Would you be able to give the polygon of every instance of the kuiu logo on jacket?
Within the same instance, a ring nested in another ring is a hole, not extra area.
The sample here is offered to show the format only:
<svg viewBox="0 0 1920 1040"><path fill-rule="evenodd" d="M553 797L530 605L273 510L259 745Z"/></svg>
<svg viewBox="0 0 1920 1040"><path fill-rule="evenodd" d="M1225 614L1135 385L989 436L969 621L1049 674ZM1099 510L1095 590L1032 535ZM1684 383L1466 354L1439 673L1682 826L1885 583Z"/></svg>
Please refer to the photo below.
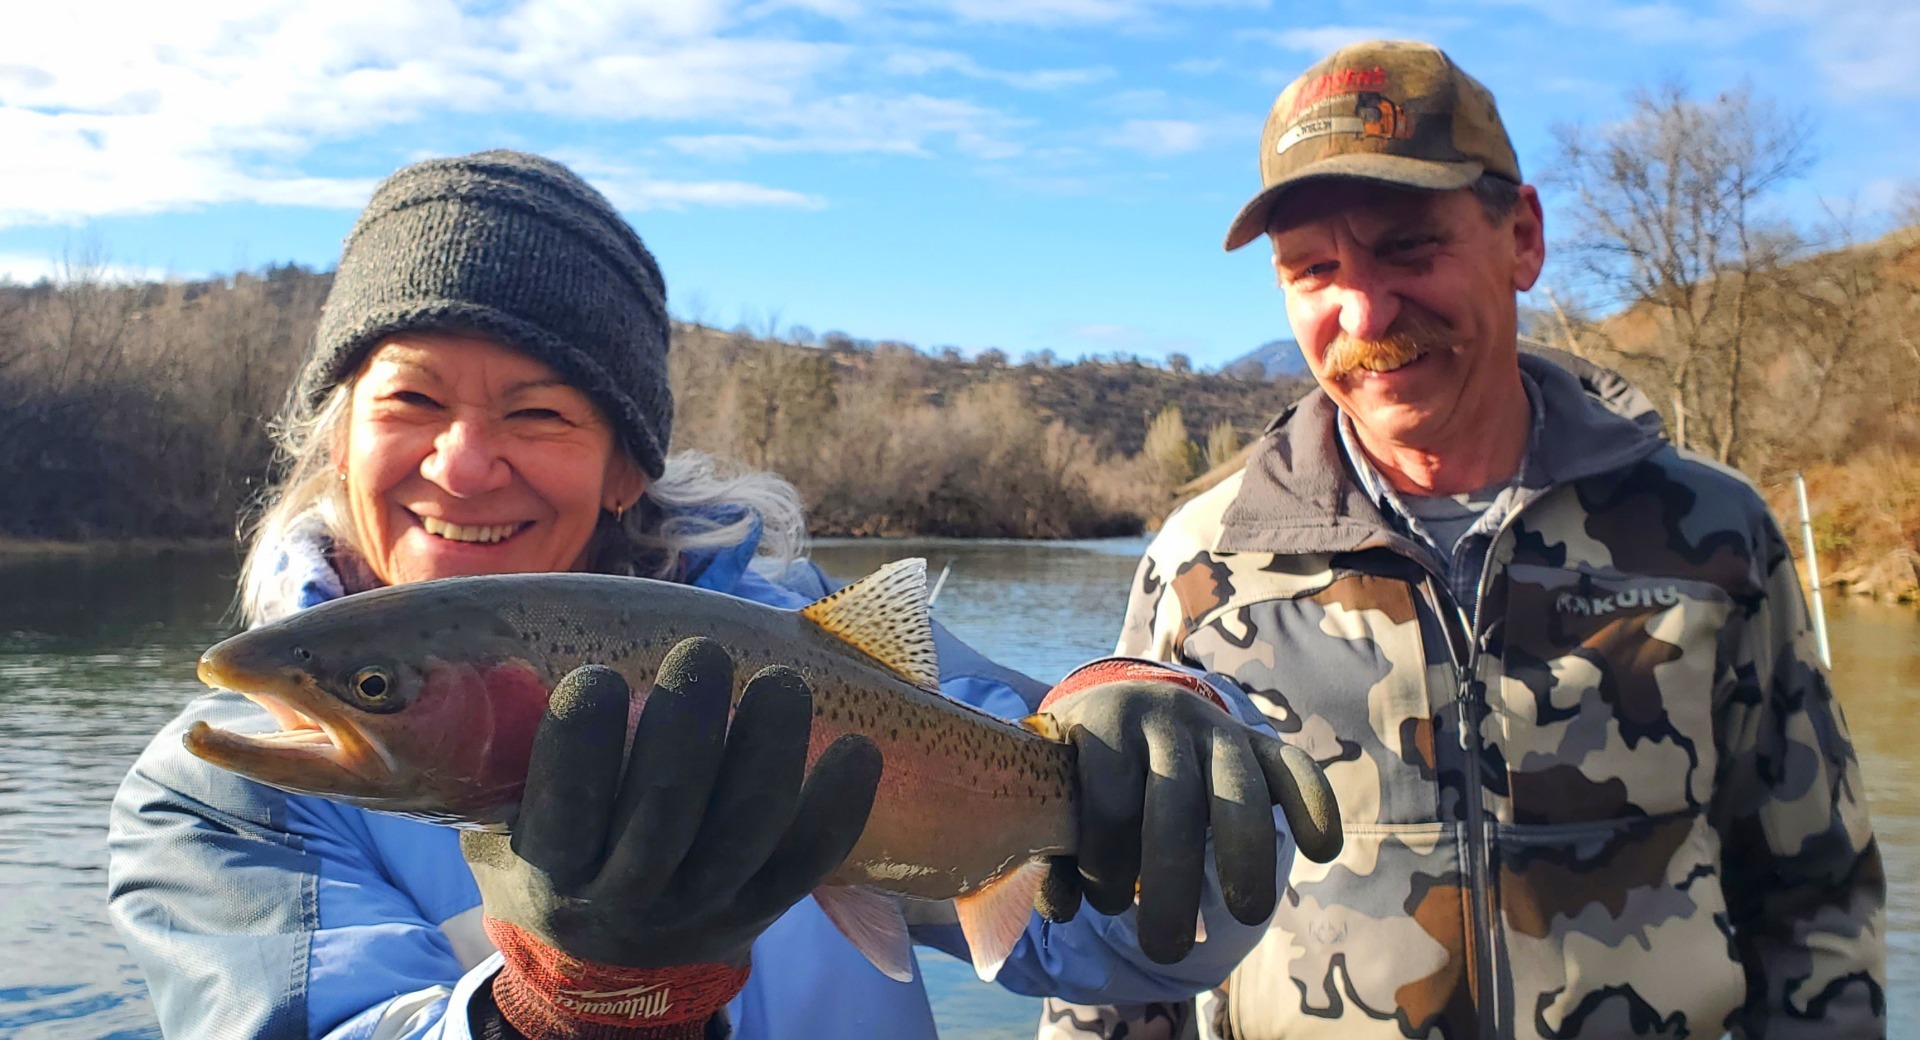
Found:
<svg viewBox="0 0 1920 1040"><path fill-rule="evenodd" d="M1677 586L1667 585L1653 588L1630 589L1604 596L1583 596L1563 591L1555 600L1555 609L1560 612L1586 616L1596 616L1624 610L1657 606L1670 607L1679 603L1681 597Z"/></svg>

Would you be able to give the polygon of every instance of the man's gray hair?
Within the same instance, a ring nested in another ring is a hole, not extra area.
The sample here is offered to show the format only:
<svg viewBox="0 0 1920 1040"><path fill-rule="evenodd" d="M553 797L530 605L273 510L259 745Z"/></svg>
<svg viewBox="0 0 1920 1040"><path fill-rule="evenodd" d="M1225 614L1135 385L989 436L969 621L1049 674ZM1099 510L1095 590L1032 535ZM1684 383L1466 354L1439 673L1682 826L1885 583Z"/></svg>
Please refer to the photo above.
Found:
<svg viewBox="0 0 1920 1040"><path fill-rule="evenodd" d="M805 551L806 531L804 508L798 490L776 474L745 469L690 450L668 456L662 476L650 483L636 505L619 518L603 512L588 551L588 571L672 580L687 550L736 547L759 531L756 554L779 572ZM289 415L274 430L280 477L262 495L253 518L242 533L246 548L239 581L239 611L247 624L260 624L274 608L274 571L280 553L295 530L315 526L338 548L358 552L360 541L334 461L336 451L344 446L353 379L335 386L316 406L296 401Z"/></svg>
<svg viewBox="0 0 1920 1040"><path fill-rule="evenodd" d="M1484 173L1470 185L1470 189L1480 204L1484 214L1489 223L1496 225L1503 223L1517 205L1520 194L1520 184L1497 174Z"/></svg>

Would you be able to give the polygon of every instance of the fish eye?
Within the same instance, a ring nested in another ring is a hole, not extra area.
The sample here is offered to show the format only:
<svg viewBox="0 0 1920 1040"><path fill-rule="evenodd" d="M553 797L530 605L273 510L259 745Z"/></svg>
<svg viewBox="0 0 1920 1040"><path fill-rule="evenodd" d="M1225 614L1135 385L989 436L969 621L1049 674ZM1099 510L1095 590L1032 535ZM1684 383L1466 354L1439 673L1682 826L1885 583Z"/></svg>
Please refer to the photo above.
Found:
<svg viewBox="0 0 1920 1040"><path fill-rule="evenodd" d="M292 656L297 660L303 662L309 662L312 658L312 653L303 647L299 646L292 647Z"/></svg>
<svg viewBox="0 0 1920 1040"><path fill-rule="evenodd" d="M398 706L394 701L395 684L391 675L386 669L376 666L369 666L356 671L349 681L350 692L359 707L373 711L390 710Z"/></svg>

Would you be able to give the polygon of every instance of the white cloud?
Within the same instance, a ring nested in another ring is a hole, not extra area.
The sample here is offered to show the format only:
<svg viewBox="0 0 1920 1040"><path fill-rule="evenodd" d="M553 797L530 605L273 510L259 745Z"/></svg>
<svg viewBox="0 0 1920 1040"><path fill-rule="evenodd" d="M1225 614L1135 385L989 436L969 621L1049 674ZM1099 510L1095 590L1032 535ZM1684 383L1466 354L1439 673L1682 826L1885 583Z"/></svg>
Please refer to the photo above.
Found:
<svg viewBox="0 0 1920 1040"><path fill-rule="evenodd" d="M1129 120L1123 123L1107 141L1113 146L1153 156L1169 156L1193 152L1205 146L1213 135L1207 127L1199 123L1185 120L1156 119L1152 120Z"/></svg>
<svg viewBox="0 0 1920 1040"><path fill-rule="evenodd" d="M1894 97L1920 97L1920 62L1915 61L1916 41L1920 41L1920 8L1910 4L1864 5L1825 0L1744 0L1750 13L1797 24L1829 97L1859 99L1863 104Z"/></svg>
<svg viewBox="0 0 1920 1040"><path fill-rule="evenodd" d="M932 141L943 138L962 153L985 159L1009 158L1022 150L1008 135L1021 124L1016 120L969 102L915 94L897 98L874 95L844 95L810 103L757 120L766 128L764 132L678 135L667 137L664 143L682 152L713 159L740 159L759 154L798 153L873 153L922 156L933 154Z"/></svg>
<svg viewBox="0 0 1920 1040"><path fill-rule="evenodd" d="M1025 90L1052 90L1096 82L1113 77L1114 73L1110 68L1050 69L1015 72L985 67L966 54L949 50L906 48L889 53L882 61L883 70L894 75L924 76L947 71L968 78L997 82Z"/></svg>
<svg viewBox="0 0 1920 1040"><path fill-rule="evenodd" d="M1185 154L1220 145L1224 143L1251 148L1258 139L1260 124L1257 119L1250 122L1245 116L1209 116L1198 118L1159 117L1125 119L1102 140L1102 144L1153 156L1169 156Z"/></svg>
<svg viewBox="0 0 1920 1040"><path fill-rule="evenodd" d="M31 285L43 281L66 283L82 278L113 284L131 284L181 279L188 276L162 268L138 265L73 260L53 255L16 253L0 253L0 284Z"/></svg>
<svg viewBox="0 0 1920 1040"><path fill-rule="evenodd" d="M161 136L167 125L124 115L50 114L0 107L0 140L7 141L19 157L0 166L0 225L47 223L114 214L141 214L206 204L243 201L285 205L349 208L360 206L370 194L373 179L314 177L255 163L243 166L208 148L176 148Z"/></svg>
<svg viewBox="0 0 1920 1040"><path fill-rule="evenodd" d="M588 179L619 209L626 211L685 208L692 205L722 207L761 206L809 209L823 209L827 202L819 196L740 181L686 181L657 179L640 170L584 152L562 150L552 153L554 157Z"/></svg>
<svg viewBox="0 0 1920 1040"><path fill-rule="evenodd" d="M329 144L362 141L392 127L463 117L533 115L586 121L752 119L803 103L822 75L847 59L847 45L734 35L734 0L700 0L612 5L586 0L527 0L502 8L468 10L447 0L337 0L323 5L289 0L204 0L190 5L96 3L38 4L12 14L0 42L0 136L10 156L0 167L0 227L246 202L352 208L365 200L373 178L316 174L308 167L327 166ZM663 183L637 196L660 203L812 205L812 196L735 182Z"/></svg>

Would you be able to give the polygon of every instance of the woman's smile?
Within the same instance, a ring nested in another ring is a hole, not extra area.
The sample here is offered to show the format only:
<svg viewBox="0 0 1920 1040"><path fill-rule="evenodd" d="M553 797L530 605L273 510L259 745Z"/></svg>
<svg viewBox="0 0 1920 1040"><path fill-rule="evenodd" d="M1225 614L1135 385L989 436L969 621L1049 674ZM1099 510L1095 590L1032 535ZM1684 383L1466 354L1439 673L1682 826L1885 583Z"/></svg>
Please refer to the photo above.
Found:
<svg viewBox="0 0 1920 1040"><path fill-rule="evenodd" d="M502 523L458 523L431 516L414 515L427 533L441 539L455 542L491 545L505 541L531 526L534 521L514 521Z"/></svg>
<svg viewBox="0 0 1920 1040"><path fill-rule="evenodd" d="M594 401L537 359L483 338L442 333L415 333L392 337L371 353L354 385L344 456L347 498L367 564L385 584L476 574L579 570L602 518L625 508L645 489L645 478L616 444L612 428Z"/></svg>

